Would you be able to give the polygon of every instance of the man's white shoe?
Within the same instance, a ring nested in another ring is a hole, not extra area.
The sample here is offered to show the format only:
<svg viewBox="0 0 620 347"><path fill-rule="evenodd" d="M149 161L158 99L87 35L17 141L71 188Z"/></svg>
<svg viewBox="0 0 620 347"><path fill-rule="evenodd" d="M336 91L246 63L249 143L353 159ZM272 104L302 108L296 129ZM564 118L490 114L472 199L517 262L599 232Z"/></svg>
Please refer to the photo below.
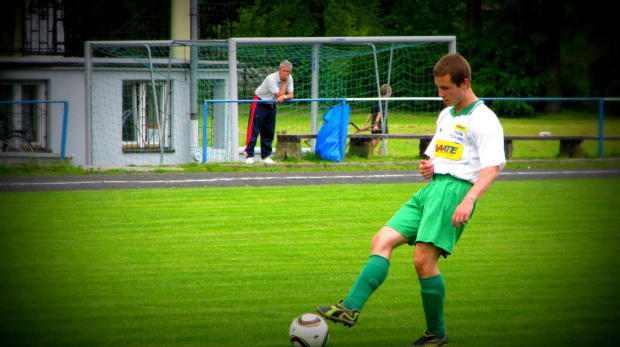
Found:
<svg viewBox="0 0 620 347"><path fill-rule="evenodd" d="M254 159L251 157L247 157L245 163L248 164L254 164Z"/></svg>
<svg viewBox="0 0 620 347"><path fill-rule="evenodd" d="M271 158L267 157L266 158L262 158L263 163L266 165L272 165L276 164Z"/></svg>

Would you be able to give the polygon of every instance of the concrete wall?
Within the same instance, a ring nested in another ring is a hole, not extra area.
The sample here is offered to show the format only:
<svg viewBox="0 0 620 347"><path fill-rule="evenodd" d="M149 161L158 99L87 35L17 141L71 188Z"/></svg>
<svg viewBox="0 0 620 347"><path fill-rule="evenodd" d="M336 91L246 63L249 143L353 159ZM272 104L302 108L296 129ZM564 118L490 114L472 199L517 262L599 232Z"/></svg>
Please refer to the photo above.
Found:
<svg viewBox="0 0 620 347"><path fill-rule="evenodd" d="M145 68L134 68L110 67L93 71L90 90L91 94L91 128L87 130L86 111L86 92L83 59L77 58L40 57L35 59L23 58L0 59L0 80L23 81L47 81L48 100L69 101L69 110L65 154L75 166L86 165L91 157L91 165L174 165L200 161L202 152L198 142L198 133L202 133L202 129L197 129L198 121L190 118L189 86L186 71L182 70L173 71L170 76L172 85L171 107L172 127L171 140L173 153L163 153L163 162L161 153L124 153L122 141L122 90L123 80L151 81L149 71ZM214 154L219 151L226 153L229 143L227 126L229 105L216 104L216 124L209 124L215 131L213 154L208 156L208 161L227 161L227 157ZM56 154L61 152L63 108L62 104L54 104L49 107L47 126L47 148ZM215 97L225 99L229 91L227 70L221 68L199 69L199 79L210 79L219 81L214 88ZM91 150L88 152L87 134L91 135ZM160 75L155 79L161 81L167 78Z"/></svg>
<svg viewBox="0 0 620 347"><path fill-rule="evenodd" d="M85 85L83 67L39 67L23 69L14 68L10 69L0 69L0 80L27 81L48 81L48 100L69 101L69 109L67 131L67 139L65 151L67 157L73 157L72 162L77 165L82 165L86 162L85 135L86 131L85 114ZM47 134L47 148L56 153L60 153L61 149L63 109L63 104L51 104L48 109Z"/></svg>

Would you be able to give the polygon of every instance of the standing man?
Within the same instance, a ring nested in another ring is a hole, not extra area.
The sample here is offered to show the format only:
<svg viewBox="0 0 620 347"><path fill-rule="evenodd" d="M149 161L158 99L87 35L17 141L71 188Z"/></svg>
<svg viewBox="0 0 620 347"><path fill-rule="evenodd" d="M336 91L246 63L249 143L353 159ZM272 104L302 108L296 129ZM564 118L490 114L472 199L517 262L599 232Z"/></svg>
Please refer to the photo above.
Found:
<svg viewBox="0 0 620 347"><path fill-rule="evenodd" d="M254 102L251 105L246 140L245 152L247 164L254 164L254 150L259 134L261 138L261 158L264 164L276 164L269 156L271 155L276 123L276 105L294 97L293 90L294 90L293 79L291 75L292 65L288 60L284 60L280 64L278 71L268 75L262 83L256 90L253 100L275 100L275 102L262 102L258 103Z"/></svg>
<svg viewBox="0 0 620 347"><path fill-rule="evenodd" d="M438 116L436 132L426 152L430 159L421 161L420 172L425 179L432 179L431 183L413 195L373 238L370 259L359 275L346 299L331 306L318 306L317 311L327 319L349 326L355 325L361 310L369 298L387 277L391 255L394 249L405 244L414 245L414 265L420 283L423 309L425 313L426 329L423 334L412 346L440 346L448 343L443 311L445 294L444 280L438 268L438 260L451 254L473 213L476 202L487 190L498 176L505 163L503 144L503 130L497 117L482 101L477 99L471 88L471 70L466 60L458 54L448 54L440 59L434 67L434 79L439 95L447 106Z"/></svg>

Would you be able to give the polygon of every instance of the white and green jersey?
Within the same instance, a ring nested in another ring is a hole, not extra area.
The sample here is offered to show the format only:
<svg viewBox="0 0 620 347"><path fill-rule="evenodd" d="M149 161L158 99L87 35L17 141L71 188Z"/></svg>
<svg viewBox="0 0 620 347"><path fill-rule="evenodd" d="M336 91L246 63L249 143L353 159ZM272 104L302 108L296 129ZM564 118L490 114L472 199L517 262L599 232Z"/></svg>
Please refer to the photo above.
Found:
<svg viewBox="0 0 620 347"><path fill-rule="evenodd" d="M500 170L504 167L506 161L504 150L504 138L503 129L495 113L486 106L482 100L477 100L469 105L458 114L454 114L454 107L448 107L440 112L437 122L437 130L425 153L433 160L435 174L448 174L460 179L475 183L482 169L491 166L499 166Z"/></svg>

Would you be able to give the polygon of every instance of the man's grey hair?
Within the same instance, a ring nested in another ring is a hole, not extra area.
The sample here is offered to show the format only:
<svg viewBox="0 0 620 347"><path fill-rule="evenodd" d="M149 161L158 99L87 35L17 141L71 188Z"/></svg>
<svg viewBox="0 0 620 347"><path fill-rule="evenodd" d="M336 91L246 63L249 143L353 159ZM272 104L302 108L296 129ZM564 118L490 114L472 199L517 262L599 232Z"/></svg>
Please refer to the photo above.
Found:
<svg viewBox="0 0 620 347"><path fill-rule="evenodd" d="M287 60L284 60L280 63L279 68L286 67L288 67L292 69L292 64L291 62Z"/></svg>

